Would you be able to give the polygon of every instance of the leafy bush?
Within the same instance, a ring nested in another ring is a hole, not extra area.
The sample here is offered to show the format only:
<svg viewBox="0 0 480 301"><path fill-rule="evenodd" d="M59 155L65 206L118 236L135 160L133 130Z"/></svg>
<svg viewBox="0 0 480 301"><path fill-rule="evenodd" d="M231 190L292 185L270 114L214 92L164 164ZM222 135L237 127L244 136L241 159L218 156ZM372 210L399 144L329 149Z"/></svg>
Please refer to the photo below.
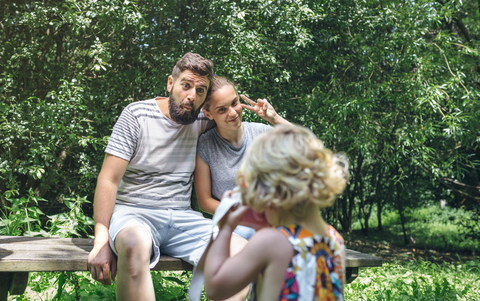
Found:
<svg viewBox="0 0 480 301"><path fill-rule="evenodd" d="M46 202L46 200L40 197L35 196L31 188L28 192L27 197L22 197L18 199L12 198L5 198L12 206L5 206L4 210L0 216L0 235L21 236L23 235L28 236L32 236L40 234L43 235L48 235L41 227L40 217L44 214L38 207L40 201Z"/></svg>
<svg viewBox="0 0 480 301"><path fill-rule="evenodd" d="M48 202L44 199L35 195L31 188L28 192L28 197L14 198L9 198L5 199L12 205L10 207L6 206L4 208L5 212L0 215L0 235L21 236L31 236L80 237L93 237L88 233L91 233L91 229L94 224L93 219L85 215L83 211L84 204L89 202L86 197L66 198L63 201L69 211L48 216L46 224L42 224L42 217L44 214L38 207L40 201Z"/></svg>
<svg viewBox="0 0 480 301"><path fill-rule="evenodd" d="M480 113L478 73L479 33L477 4L471 1L404 1L253 1L200 0L158 1L35 0L27 2L1 1L0 69L0 209L8 205L8 197L28 198L28 190L48 201L39 203L43 218L69 210L63 202L64 198L86 198L92 201L106 141L121 110L133 101L167 94L165 84L175 62L187 51L200 53L215 62L215 73L233 78L239 84L239 90L254 98L267 97L282 115L293 122L309 127L323 139L328 147L345 153L352 164L351 183L339 201L335 217L348 232L356 209L368 218L369 208L375 204L393 204L399 199L414 207L436 193L434 185L426 184L434 179L457 190L468 186L462 193L478 197L478 163L480 159L478 144ZM86 214L91 215L91 205L84 202ZM460 21L467 33L458 31ZM394 187L399 182L405 191ZM458 195L453 202L461 203Z"/></svg>

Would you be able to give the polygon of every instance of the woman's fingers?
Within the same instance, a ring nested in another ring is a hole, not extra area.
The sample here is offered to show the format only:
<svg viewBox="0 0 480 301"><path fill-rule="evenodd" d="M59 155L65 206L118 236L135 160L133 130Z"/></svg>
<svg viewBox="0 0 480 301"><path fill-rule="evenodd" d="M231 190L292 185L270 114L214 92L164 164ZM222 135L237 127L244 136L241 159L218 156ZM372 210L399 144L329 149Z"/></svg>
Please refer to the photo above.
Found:
<svg viewBox="0 0 480 301"><path fill-rule="evenodd" d="M259 115L263 118L267 113L270 105L267 99L257 99L257 102L255 102L244 95L242 94L241 96L246 102L250 104L250 106L245 104L241 104L242 108L243 108L258 114Z"/></svg>
<svg viewBox="0 0 480 301"><path fill-rule="evenodd" d="M268 108L269 104L265 99L264 105L263 103L263 108L265 112Z"/></svg>
<svg viewBox="0 0 480 301"><path fill-rule="evenodd" d="M252 100L245 96L246 95L241 94L240 97L245 100L245 101L251 105L253 105L253 106L257 104Z"/></svg>
<svg viewBox="0 0 480 301"><path fill-rule="evenodd" d="M256 113L257 111L258 110L254 107L249 105L243 104L241 104L242 108L243 108Z"/></svg>

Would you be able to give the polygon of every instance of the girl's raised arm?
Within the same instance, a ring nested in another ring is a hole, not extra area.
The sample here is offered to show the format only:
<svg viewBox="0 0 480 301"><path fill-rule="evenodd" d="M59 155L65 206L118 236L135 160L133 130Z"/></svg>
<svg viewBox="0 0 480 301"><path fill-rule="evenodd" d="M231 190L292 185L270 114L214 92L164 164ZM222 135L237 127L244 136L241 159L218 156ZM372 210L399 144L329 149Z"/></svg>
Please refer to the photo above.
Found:
<svg viewBox="0 0 480 301"><path fill-rule="evenodd" d="M230 211L221 222L221 228L217 237L208 251L205 266L205 290L209 299L224 299L232 296L250 283L256 280L259 274L263 275L260 285L263 287L259 300L277 300L284 280L287 267L293 255L293 248L285 236L278 231L272 228L264 228L258 231L250 240L246 247L239 253L233 257L229 257L230 238L233 230L238 224L248 208L242 206L234 211Z"/></svg>

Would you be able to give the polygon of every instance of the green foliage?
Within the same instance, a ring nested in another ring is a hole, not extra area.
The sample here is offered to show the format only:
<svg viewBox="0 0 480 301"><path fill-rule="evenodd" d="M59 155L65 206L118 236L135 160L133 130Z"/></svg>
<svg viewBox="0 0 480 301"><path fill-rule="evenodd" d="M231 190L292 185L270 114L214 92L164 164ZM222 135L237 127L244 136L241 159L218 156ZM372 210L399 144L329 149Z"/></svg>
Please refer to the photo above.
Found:
<svg viewBox="0 0 480 301"><path fill-rule="evenodd" d="M384 263L382 267L370 268L362 268L358 278L353 282L345 286L345 300L386 300L391 301L406 300L475 300L480 292L480 263L478 259L470 261L451 263L436 264L428 262ZM12 300L22 301L39 300L115 300L115 286L105 286L92 280L87 272L78 273L32 273L29 285L30 293L25 295L12 297ZM152 272L155 288L156 300L187 300L185 292L188 287L191 273L179 272ZM208 300L203 294L202 300ZM58 290L51 290L52 286ZM58 289L61 284L63 289Z"/></svg>
<svg viewBox="0 0 480 301"><path fill-rule="evenodd" d="M449 248L477 248L472 242L478 241L480 133L479 2L470 0L433 1L323 0L317 1L277 0L109 1L36 0L27 2L3 1L0 5L0 229L2 235L91 236L91 203L108 136L122 109L133 101L166 94L166 81L175 62L187 51L197 52L214 61L216 74L231 77L238 85L238 90L253 98L267 97L284 117L293 122L307 126L323 139L328 147L345 153L351 163L351 180L346 192L324 216L333 224L339 223L346 232L357 226L367 234L372 215L384 216L383 225L403 224L403 230L429 246L438 242ZM114 289L91 282L86 275L64 273L38 282L38 291L54 286L61 287L58 297L64 298L71 287L81 287L80 299L114 299ZM177 276L175 286L167 276L154 279L161 300L183 298L187 275ZM439 280L421 288L432 301L438 292L444 284ZM444 210L419 209L439 202L444 199L452 208ZM408 299L414 294L397 282L396 289ZM258 120L251 113L245 112L246 121ZM450 287L446 294L454 292L459 296L457 287ZM373 226L382 227L382 219L377 219Z"/></svg>
<svg viewBox="0 0 480 301"><path fill-rule="evenodd" d="M417 248L421 248L439 250L462 251L477 251L480 247L480 239L470 235L471 231L463 226L461 222L474 219L474 212L461 209L445 207L443 210L440 206L428 206L405 211L407 220L406 227L408 231L410 243ZM383 214L384 237L388 237L388 240L398 244L402 233L400 217L397 211L391 210L386 210ZM369 223L369 228L375 228L379 226L375 218L370 218ZM351 225L354 230L359 230L362 228L358 220ZM473 230L476 234L480 232L480 224L475 224Z"/></svg>
<svg viewBox="0 0 480 301"><path fill-rule="evenodd" d="M402 300L423 300L427 301L442 300L477 300L480 289L480 264L478 260L461 263L446 263L439 265L428 262L386 263L380 268L361 269L359 278L345 288L345 300L387 300L391 301Z"/></svg>
<svg viewBox="0 0 480 301"><path fill-rule="evenodd" d="M101 301L116 300L115 285L105 286L93 280L88 272L57 272L53 273L32 273L29 283L29 293L21 296L15 296L11 300L23 301L46 300L96 300ZM191 272L181 272L167 271L165 272L152 272L152 277L155 288L155 294L156 300L174 301L177 300L188 300L187 293L191 278ZM203 293L201 300L208 300Z"/></svg>
<svg viewBox="0 0 480 301"><path fill-rule="evenodd" d="M50 1L38 0L27 3L3 1L0 5L0 16L3 34L0 38L0 196L0 208L7 205L8 193L26 198L31 188L35 195L49 201L40 208L47 216L70 211L62 200L68 198L93 200L95 181L101 166L106 141L121 110L130 102L165 94L165 84L175 62L187 51L200 53L214 61L216 73L230 77L237 82L239 91L253 97L267 97L282 115L293 122L308 126L323 139L329 148L345 152L351 163L351 180L347 191L327 217L333 223L339 222L348 230L356 214L362 221L366 233L372 208L390 205L403 213L404 208L446 199L454 208L462 205L469 209L478 208L480 101L478 58L480 29L478 3L473 1L389 1L256 1L252 0L176 1ZM91 215L91 206L84 202L86 215ZM245 112L246 120L255 120L251 113Z"/></svg>
<svg viewBox="0 0 480 301"><path fill-rule="evenodd" d="M8 198L6 199L11 203L11 207L5 206L4 208L5 212L2 212L2 216L0 216L0 235L21 236L31 236L47 234L44 230L41 229L40 216L44 214L38 207L40 201L46 202L45 199L35 196L32 190L30 188L27 198L23 197L18 199Z"/></svg>
<svg viewBox="0 0 480 301"><path fill-rule="evenodd" d="M50 216L48 216L47 225L43 225L41 218L44 214L38 207L40 201L45 202L48 201L35 195L31 188L28 192L28 198L22 197L18 199L12 198L7 198L7 201L11 203L11 207L4 206L5 211L0 218L0 235L21 236L44 236L67 237L78 236L76 237L88 236L94 223L92 218L85 215L82 209L84 203L90 203L85 197L81 198L66 198L63 200L65 204L70 211Z"/></svg>
<svg viewBox="0 0 480 301"><path fill-rule="evenodd" d="M79 237L86 236L92 238L94 237L89 234L94 224L93 219L85 215L82 209L84 203L91 203L84 197L77 197L76 199L72 198L66 198L63 200L65 204L70 210L69 212L57 214L49 217L48 223L47 227L51 236L62 237L70 237L75 236Z"/></svg>

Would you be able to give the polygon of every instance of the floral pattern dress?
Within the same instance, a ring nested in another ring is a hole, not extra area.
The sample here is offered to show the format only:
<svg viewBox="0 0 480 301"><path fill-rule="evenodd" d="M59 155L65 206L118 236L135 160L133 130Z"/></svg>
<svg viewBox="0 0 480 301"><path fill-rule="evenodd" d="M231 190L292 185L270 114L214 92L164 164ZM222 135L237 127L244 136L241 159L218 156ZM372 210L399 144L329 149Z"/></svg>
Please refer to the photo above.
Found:
<svg viewBox="0 0 480 301"><path fill-rule="evenodd" d="M278 300L281 301L293 300L302 301L309 300L334 301L343 301L344 297L343 290L345 282L345 248L343 238L332 226L328 225L328 232L327 236L316 235L297 225L291 225L287 227L282 226L277 228L285 235L294 248L294 254L287 269L285 279ZM249 300L256 300L254 283L252 288Z"/></svg>

